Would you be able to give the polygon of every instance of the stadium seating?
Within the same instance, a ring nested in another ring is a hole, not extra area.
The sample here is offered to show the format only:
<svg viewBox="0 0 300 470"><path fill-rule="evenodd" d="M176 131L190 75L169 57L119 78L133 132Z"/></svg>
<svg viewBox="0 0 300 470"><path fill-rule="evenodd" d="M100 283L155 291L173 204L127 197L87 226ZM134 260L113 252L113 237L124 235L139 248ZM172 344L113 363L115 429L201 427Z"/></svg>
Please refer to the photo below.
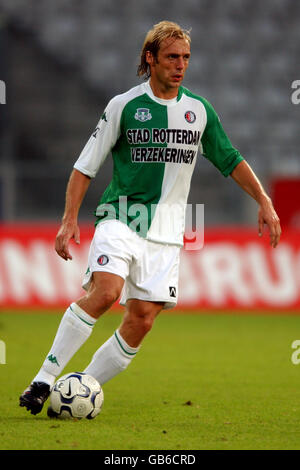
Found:
<svg viewBox="0 0 300 470"><path fill-rule="evenodd" d="M15 29L30 33L29 41L38 46L39 53L59 64L63 69L59 85L64 88L65 106L48 104L41 90L35 103L43 122L34 119L30 131L38 135L38 148L48 149L43 156L55 167L55 161L65 160L64 169L69 168L84 144L99 114L110 97L127 89L137 82L136 67L145 32L156 22L162 19L175 20L192 32L192 61L184 85L210 100L219 114L222 122L233 143L263 177L278 172L300 171L298 154L299 142L299 108L290 101L292 80L299 79L300 33L299 23L300 3L289 0L251 0L189 0L183 4L180 0L147 2L136 0L117 2L106 0L51 0L14 0L1 0L0 12ZM200 185L192 188L191 202L210 201L208 222L245 221L252 217L244 202L239 200L237 190L216 173L206 161L199 161L193 181L197 180L197 174L206 173ZM39 68L39 60L27 64L28 69ZM57 74L48 67L53 85ZM220 200L227 212L220 216ZM30 77L29 72L23 62L24 76ZM34 85L26 91L34 95ZM112 169L107 164L105 176ZM72 70L72 74L66 79L67 70ZM19 157L30 161L28 154ZM66 174L61 173L62 185ZM54 119L58 120L57 127L53 125ZM82 93L82 101L77 97ZM211 190L217 186L218 192Z"/></svg>

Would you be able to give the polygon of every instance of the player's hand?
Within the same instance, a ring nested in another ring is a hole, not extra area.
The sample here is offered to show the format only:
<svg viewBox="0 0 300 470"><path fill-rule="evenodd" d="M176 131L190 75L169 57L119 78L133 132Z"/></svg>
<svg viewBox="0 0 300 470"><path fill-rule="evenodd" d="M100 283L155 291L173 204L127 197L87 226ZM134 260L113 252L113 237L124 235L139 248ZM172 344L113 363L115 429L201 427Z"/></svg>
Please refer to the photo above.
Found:
<svg viewBox="0 0 300 470"><path fill-rule="evenodd" d="M55 242L55 249L58 254L62 258L67 261L68 259L73 260L69 250L69 243L71 239L75 239L75 243L80 244L80 231L77 222L63 222L57 234Z"/></svg>
<svg viewBox="0 0 300 470"><path fill-rule="evenodd" d="M258 228L259 236L262 236L265 223L269 229L270 237L270 244L274 249L278 245L280 238L281 234L281 230L280 221L271 201L269 200L261 205L260 206L258 214Z"/></svg>

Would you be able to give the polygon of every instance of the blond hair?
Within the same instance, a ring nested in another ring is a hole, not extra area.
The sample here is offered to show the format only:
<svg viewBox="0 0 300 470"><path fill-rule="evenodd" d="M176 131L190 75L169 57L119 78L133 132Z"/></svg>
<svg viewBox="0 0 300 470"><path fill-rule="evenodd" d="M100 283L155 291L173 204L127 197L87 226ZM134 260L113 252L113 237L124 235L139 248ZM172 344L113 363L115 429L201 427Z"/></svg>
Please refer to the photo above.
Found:
<svg viewBox="0 0 300 470"><path fill-rule="evenodd" d="M150 77L150 67L146 60L146 55L147 51L151 52L156 59L161 44L163 40L170 38L179 39L185 39L190 43L191 41L190 32L181 28L178 24L173 22L167 21L162 21L157 24L155 24L151 30L146 35L140 57L140 63L137 70L137 75L141 77L145 75L146 79Z"/></svg>

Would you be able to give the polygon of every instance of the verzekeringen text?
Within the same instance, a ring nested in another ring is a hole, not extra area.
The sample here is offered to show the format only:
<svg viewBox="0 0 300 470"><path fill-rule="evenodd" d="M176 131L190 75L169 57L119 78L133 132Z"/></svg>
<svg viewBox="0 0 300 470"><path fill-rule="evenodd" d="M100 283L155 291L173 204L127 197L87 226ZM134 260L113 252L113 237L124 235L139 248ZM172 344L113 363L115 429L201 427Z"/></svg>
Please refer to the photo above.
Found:
<svg viewBox="0 0 300 470"><path fill-rule="evenodd" d="M198 151L188 149L176 148L154 147L137 147L135 148L131 148L131 161L135 163L154 163L179 163L192 164L193 161Z"/></svg>

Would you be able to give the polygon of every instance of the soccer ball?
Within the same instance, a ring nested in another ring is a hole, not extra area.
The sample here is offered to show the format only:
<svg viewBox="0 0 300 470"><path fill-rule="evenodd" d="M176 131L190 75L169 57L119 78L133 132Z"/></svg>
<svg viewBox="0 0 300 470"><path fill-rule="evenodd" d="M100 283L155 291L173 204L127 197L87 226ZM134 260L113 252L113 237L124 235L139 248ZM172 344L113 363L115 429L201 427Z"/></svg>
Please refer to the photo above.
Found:
<svg viewBox="0 0 300 470"><path fill-rule="evenodd" d="M104 400L104 396L102 388L98 381L90 375L78 372L73 372L60 377L53 386L50 396L50 406L48 409L48 417L55 417L64 419L73 418L81 419L82 418L93 419L100 413Z"/></svg>

